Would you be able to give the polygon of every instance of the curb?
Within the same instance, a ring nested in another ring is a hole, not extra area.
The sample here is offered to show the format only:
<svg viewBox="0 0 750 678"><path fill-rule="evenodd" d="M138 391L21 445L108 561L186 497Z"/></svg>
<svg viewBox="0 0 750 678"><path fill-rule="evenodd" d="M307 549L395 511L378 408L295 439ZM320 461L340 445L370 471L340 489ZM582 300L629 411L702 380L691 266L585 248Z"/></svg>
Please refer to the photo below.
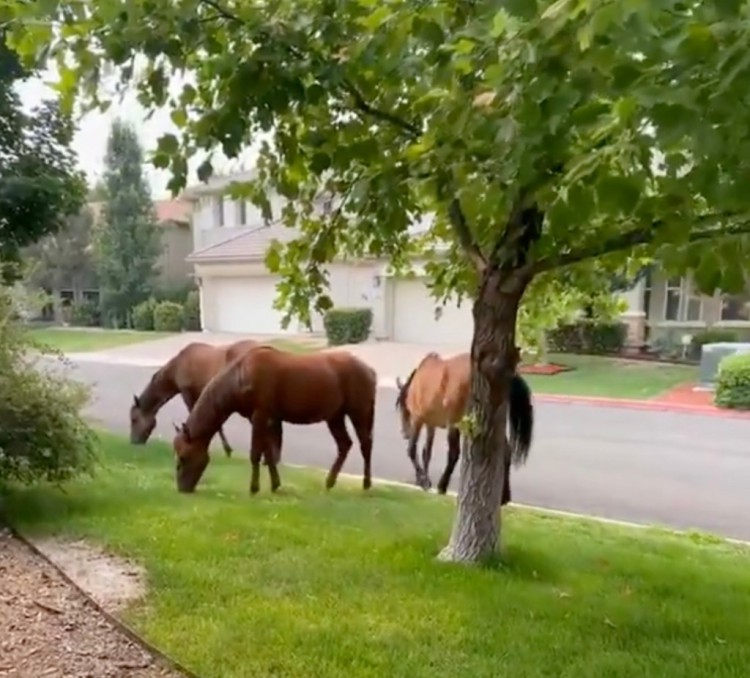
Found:
<svg viewBox="0 0 750 678"><path fill-rule="evenodd" d="M630 529L656 529L679 537L689 537L692 531L657 524L641 523L586 514L542 507L529 504L510 502L509 506L515 509L575 520L588 521ZM437 495L435 487L427 491L415 485L405 482L373 477L373 488L377 484L425 493ZM750 541L738 539L700 530L694 530L715 538L719 541L743 547L750 548ZM297 464L284 463L286 467L311 471L320 471L320 468ZM361 482L362 476L350 473L341 472L338 477ZM458 495L456 491L450 490L444 495L455 499Z"/></svg>

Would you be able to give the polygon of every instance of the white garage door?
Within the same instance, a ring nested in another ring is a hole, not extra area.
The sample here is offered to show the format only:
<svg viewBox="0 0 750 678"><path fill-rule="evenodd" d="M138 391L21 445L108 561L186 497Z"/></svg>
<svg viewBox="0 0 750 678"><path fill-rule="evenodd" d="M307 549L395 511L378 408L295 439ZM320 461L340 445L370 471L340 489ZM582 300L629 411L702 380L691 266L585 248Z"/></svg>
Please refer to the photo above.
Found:
<svg viewBox="0 0 750 678"><path fill-rule="evenodd" d="M277 294L275 287L276 279L269 276L257 276L259 277L225 278L209 278L204 280L204 285L210 289L206 295L216 307L210 315L216 327L210 328L215 331L256 334L277 334L285 332L281 326L282 312L272 308ZM286 331L293 331L295 326L293 321Z"/></svg>
<svg viewBox="0 0 750 678"><path fill-rule="evenodd" d="M430 294L423 279L394 280L393 301L394 306L393 321L393 340L421 344L462 344L469 350L473 332L473 320L470 300L464 300L459 308L454 301L443 307L439 320L435 320L435 309L438 303Z"/></svg>

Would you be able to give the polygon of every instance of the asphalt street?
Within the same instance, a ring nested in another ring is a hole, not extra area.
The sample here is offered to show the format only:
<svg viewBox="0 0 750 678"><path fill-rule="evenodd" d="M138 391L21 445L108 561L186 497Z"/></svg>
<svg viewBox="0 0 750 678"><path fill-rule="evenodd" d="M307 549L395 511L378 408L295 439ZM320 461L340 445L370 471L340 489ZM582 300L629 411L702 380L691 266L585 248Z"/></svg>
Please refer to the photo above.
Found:
<svg viewBox="0 0 750 678"><path fill-rule="evenodd" d="M697 415L620 409L576 404L537 403L534 441L527 465L512 472L513 502L640 523L652 523L680 529L699 529L750 541L750 421ZM93 386L94 398L87 413L98 424L116 433L128 433L128 411L134 393L139 393L154 371L150 368L82 362L71 369L70 375ZM398 426L394 389L378 390L372 471L375 477L411 482L413 473ZM285 461L328 469L335 457L335 445L324 423L305 427L285 424L283 452ZM172 422L183 422L187 409L178 397L162 408L152 439L172 440ZM247 454L250 429L248 422L234 415L223 427L237 454ZM445 434L437 434L430 476L436 484L445 462ZM359 475L362 466L356 441L343 471ZM214 447L220 455L220 442L215 438ZM455 490L459 466L451 483Z"/></svg>

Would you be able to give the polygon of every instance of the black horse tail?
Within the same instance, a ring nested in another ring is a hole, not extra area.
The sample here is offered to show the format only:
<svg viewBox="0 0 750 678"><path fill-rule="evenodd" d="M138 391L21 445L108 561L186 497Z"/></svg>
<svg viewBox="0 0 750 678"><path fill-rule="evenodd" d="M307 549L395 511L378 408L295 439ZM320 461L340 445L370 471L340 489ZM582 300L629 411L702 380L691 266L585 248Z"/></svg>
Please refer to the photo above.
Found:
<svg viewBox="0 0 750 678"><path fill-rule="evenodd" d="M514 375L510 387L510 403L509 407L511 458L515 466L524 463L527 459L533 436L534 413L530 389L526 381L519 375Z"/></svg>

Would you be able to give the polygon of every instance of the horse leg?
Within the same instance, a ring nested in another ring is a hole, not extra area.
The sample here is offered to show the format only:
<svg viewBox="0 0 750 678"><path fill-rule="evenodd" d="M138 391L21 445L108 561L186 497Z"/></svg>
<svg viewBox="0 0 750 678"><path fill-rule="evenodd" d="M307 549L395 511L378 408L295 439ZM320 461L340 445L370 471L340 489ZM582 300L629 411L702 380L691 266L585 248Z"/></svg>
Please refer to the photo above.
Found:
<svg viewBox="0 0 750 678"><path fill-rule="evenodd" d="M283 430L282 421L281 420L271 425L273 436L273 443L274 447L273 452L275 463L277 467L281 460L281 452L283 437ZM268 466L268 462L264 455L263 462L263 466Z"/></svg>
<svg viewBox="0 0 750 678"><path fill-rule="evenodd" d="M501 506L505 505L511 502L510 472L511 466L511 450L509 446L506 450L504 469L504 481L501 502Z"/></svg>
<svg viewBox="0 0 750 678"><path fill-rule="evenodd" d="M262 417L255 415L252 420L250 459L251 465L251 472L250 493L255 494L259 491L260 473L260 463L267 441L267 435L265 423Z"/></svg>
<svg viewBox="0 0 750 678"><path fill-rule="evenodd" d="M371 477L371 462L373 438L374 414L374 402L373 407L369 409L366 416L354 418L350 415L360 447L364 464L363 469L363 489L368 490L371 486L372 482Z"/></svg>
<svg viewBox="0 0 750 678"><path fill-rule="evenodd" d="M280 457L280 443L281 437L282 423L279 419L278 421L269 421L268 434L269 439L263 447L263 451L264 463L268 468L272 492L276 492L281 485L281 482L277 467L277 461Z"/></svg>
<svg viewBox="0 0 750 678"><path fill-rule="evenodd" d="M409 458L413 465L415 472L415 480L416 484L425 490L429 489L431 485L424 471L420 466L416 451L419 437L423 425L420 423L412 426L412 433L408 444L407 453Z"/></svg>
<svg viewBox="0 0 750 678"><path fill-rule="evenodd" d="M456 428L450 428L448 431L448 454L447 463L438 485L438 494L446 494L451 478L460 455L460 430Z"/></svg>
<svg viewBox="0 0 750 678"><path fill-rule="evenodd" d="M426 437L422 452L422 462L424 474L428 487L431 486L431 482L429 472L429 468L431 461L433 447L435 434L435 428L428 426Z"/></svg>
<svg viewBox="0 0 750 678"><path fill-rule="evenodd" d="M336 484L337 478L350 450L353 443L347 430L345 420L343 414L327 422L330 431L336 442L338 450L338 455L329 472L326 482L326 488L330 489Z"/></svg>

